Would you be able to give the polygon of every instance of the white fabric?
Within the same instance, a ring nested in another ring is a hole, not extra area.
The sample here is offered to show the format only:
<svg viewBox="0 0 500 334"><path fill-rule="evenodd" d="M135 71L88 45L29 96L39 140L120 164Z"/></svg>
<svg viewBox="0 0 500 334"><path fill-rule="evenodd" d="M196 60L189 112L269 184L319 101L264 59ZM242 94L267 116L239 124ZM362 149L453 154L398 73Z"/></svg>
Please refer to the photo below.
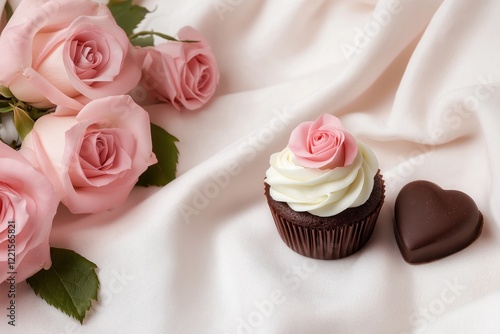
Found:
<svg viewBox="0 0 500 334"><path fill-rule="evenodd" d="M180 160L177 179L163 188L136 188L122 208L96 215L71 215L63 207L58 213L51 238L53 246L73 249L100 266L101 298L82 325L46 304L25 284L18 285L16 328L7 327L5 288L0 295L1 333L305 333L498 333L500 329L500 190L500 131L500 45L496 36L500 30L500 7L497 0L390 1L350 0L287 1L283 0L161 0L142 27L173 34L184 25L191 25L206 35L220 64L221 80L214 100L201 111L176 111L168 105L151 106L152 120L179 138ZM387 184L386 201L370 242L356 254L338 261L310 260L291 251L280 239L263 196L263 181L270 154L283 149L293 128L302 121L312 120L325 111L340 117L346 129L369 145L378 157ZM481 237L467 249L436 262L411 266L403 260L395 242L392 219L395 196L404 184L415 179L428 179L446 188L462 190L474 198L486 221ZM146 3L153 10L156 2L152 0Z"/></svg>

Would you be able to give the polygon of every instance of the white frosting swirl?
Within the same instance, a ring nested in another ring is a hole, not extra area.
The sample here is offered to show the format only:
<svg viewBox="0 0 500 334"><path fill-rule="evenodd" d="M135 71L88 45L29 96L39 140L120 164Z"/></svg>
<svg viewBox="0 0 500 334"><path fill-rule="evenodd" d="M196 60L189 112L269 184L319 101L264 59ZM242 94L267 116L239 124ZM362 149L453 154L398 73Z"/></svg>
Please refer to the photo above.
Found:
<svg viewBox="0 0 500 334"><path fill-rule="evenodd" d="M270 195L274 200L287 203L294 210L300 212L307 211L317 216L324 217L336 215L348 208L360 206L365 203L370 196L373 188L374 178L379 169L378 160L370 148L361 142L357 140L358 153L351 165L329 169L304 168L298 164L292 151L287 146L283 151L270 155L270 167L266 173L266 181L270 186Z"/></svg>

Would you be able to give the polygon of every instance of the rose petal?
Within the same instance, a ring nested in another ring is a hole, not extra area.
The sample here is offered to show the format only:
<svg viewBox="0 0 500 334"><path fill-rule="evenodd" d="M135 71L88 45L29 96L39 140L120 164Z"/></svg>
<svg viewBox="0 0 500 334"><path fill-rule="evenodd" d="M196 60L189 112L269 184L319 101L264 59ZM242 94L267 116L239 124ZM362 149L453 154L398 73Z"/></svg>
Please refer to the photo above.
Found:
<svg viewBox="0 0 500 334"><path fill-rule="evenodd" d="M294 154L297 162L304 166L309 168L332 169L338 167L343 167L351 164L357 155L358 148L355 138L344 130L340 121L337 117L329 114L322 114L314 121L303 122L296 127L291 133L288 146Z"/></svg>

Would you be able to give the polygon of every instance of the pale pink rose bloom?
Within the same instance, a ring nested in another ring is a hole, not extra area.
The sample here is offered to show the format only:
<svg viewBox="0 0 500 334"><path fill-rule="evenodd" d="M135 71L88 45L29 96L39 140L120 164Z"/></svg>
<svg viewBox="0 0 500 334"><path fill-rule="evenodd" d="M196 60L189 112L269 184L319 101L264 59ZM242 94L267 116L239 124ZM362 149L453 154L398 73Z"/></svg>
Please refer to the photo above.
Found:
<svg viewBox="0 0 500 334"><path fill-rule="evenodd" d="M139 82L145 53L139 51L131 45L125 33L116 23L107 6L90 0L22 0L0 36L0 49L2 53L0 60L0 84L8 87L17 98L38 107L60 106L59 111L78 110L90 100L112 95L126 94Z"/></svg>
<svg viewBox="0 0 500 334"><path fill-rule="evenodd" d="M149 114L127 95L103 98L91 101L75 116L69 115L65 116L50 114L44 116L36 121L33 129L24 140L20 151L40 169L49 179L60 196L62 202L74 213L95 213L118 206L124 202L140 176L148 167L157 161L152 149Z"/></svg>
<svg viewBox="0 0 500 334"><path fill-rule="evenodd" d="M194 43L174 42L170 41L146 49L148 54L145 59L142 83L143 87L158 101L169 102L179 110L181 105L190 110L198 109L209 101L214 94L220 77L218 65L215 57L205 38L192 27L184 27L178 33L178 39L183 40L198 41Z"/></svg>
<svg viewBox="0 0 500 334"><path fill-rule="evenodd" d="M354 160L358 152L357 141L352 135L345 131L339 119L333 115L327 114L323 114L314 121L310 121L299 124L291 133L288 145L291 150L294 154L297 161L302 166L310 168L331 169L350 165Z"/></svg>
<svg viewBox="0 0 500 334"><path fill-rule="evenodd" d="M0 275L0 283L8 279L12 283L19 283L31 276L43 268L48 269L51 265L49 241L49 235L52 227L52 223L59 203L59 199L52 186L45 176L34 168L32 164L19 153L0 141ZM8 278L12 275L8 272L16 272L14 281ZM15 263L12 264L13 253L15 256Z"/></svg>

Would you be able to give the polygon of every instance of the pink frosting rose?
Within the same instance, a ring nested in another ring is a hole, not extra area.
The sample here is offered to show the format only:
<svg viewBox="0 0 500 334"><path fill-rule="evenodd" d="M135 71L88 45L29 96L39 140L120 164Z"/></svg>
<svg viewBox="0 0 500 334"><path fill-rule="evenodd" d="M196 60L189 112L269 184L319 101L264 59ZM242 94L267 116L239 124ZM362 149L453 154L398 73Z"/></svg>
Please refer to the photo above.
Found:
<svg viewBox="0 0 500 334"><path fill-rule="evenodd" d="M60 106L59 111L78 110L91 99L128 93L140 80L145 53L139 51L131 45L126 34L117 24L107 6L90 0L22 0L0 36L0 49L2 53L0 60L0 84L9 88L16 98L37 107L45 107Z"/></svg>
<svg viewBox="0 0 500 334"><path fill-rule="evenodd" d="M36 121L33 129L24 139L20 151L40 169L53 184L63 203L74 213L94 213L115 207L124 202L141 174L151 165L157 161L152 149L149 114L127 95L108 97L91 101L75 116L45 115Z"/></svg>
<svg viewBox="0 0 500 334"><path fill-rule="evenodd" d="M178 42L168 42L147 48L147 54L144 65L142 84L152 97L159 101L172 103L175 108L180 109L180 105L190 110L198 109L211 99L215 92L220 76L217 62L205 38L192 27L184 27L178 33L178 39L183 40L199 41L194 43Z"/></svg>
<svg viewBox="0 0 500 334"><path fill-rule="evenodd" d="M49 241L49 235L59 202L58 197L51 184L44 175L37 171L30 162L25 159L22 155L2 142L0 142L0 265L0 283L7 280L13 284L18 283L31 276L43 268L48 269L51 265ZM11 262L15 253L15 263ZM17 274L9 274L13 271Z"/></svg>
<svg viewBox="0 0 500 334"><path fill-rule="evenodd" d="M327 114L323 114L314 121L310 121L302 123L293 130L290 137L288 146L294 154L298 163L306 168L331 169L350 165L356 157L358 150L356 139L352 135L345 131L339 119L333 115Z"/></svg>

